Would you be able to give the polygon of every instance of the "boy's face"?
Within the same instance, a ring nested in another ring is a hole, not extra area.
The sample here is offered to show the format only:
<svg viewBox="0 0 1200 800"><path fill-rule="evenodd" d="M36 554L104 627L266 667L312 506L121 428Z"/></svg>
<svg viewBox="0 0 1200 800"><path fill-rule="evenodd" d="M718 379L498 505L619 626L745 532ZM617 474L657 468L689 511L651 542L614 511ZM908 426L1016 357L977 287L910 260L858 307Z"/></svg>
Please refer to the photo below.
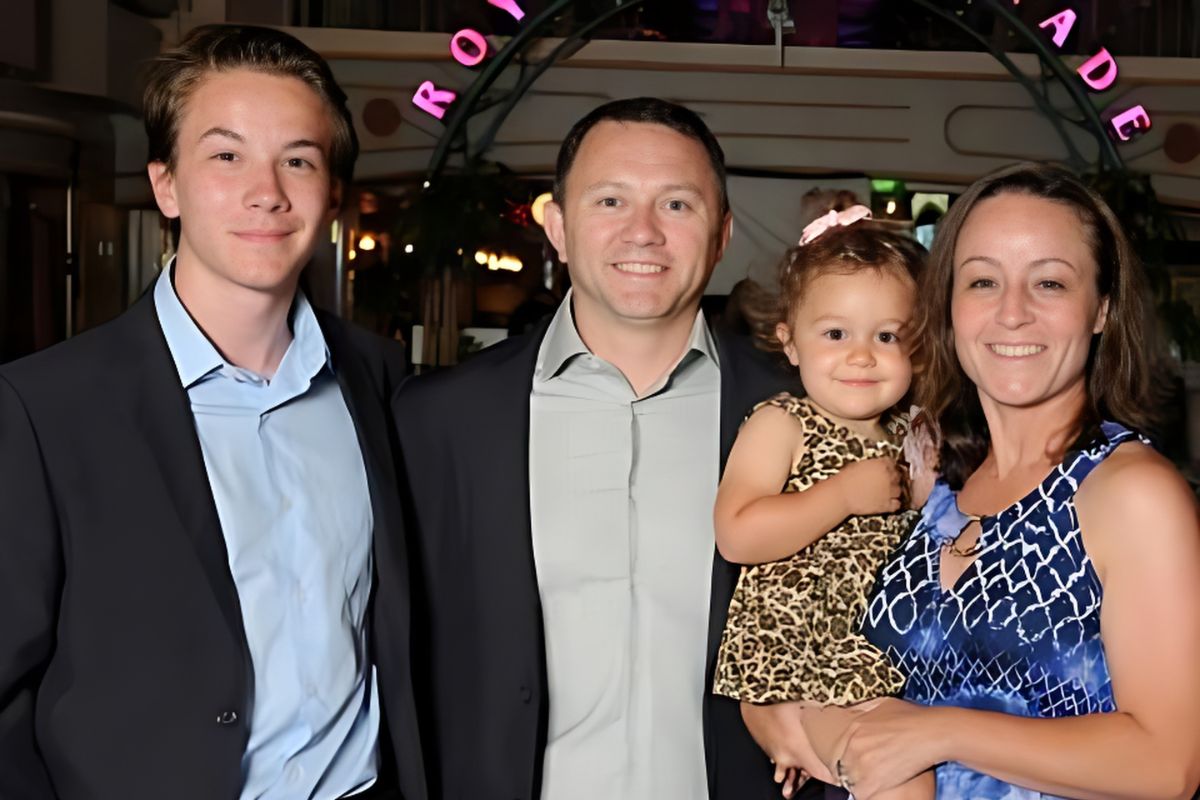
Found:
<svg viewBox="0 0 1200 800"><path fill-rule="evenodd" d="M165 216L182 221L176 269L205 271L205 286L227 284L273 294L292 294L299 274L337 212L341 187L332 175L329 161L333 132L332 113L316 92L298 78L239 69L208 73L185 102L179 118L174 170L157 161L148 166L157 203Z"/></svg>

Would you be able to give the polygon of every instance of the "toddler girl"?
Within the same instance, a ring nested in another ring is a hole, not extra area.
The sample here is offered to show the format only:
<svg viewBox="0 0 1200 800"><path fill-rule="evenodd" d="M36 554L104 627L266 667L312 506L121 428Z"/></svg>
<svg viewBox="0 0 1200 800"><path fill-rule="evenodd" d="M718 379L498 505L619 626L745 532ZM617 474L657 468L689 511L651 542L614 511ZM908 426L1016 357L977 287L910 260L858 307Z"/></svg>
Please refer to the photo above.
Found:
<svg viewBox="0 0 1200 800"><path fill-rule="evenodd" d="M923 251L912 239L874 227L866 207L856 206L814 221L781 266L779 304L774 334L791 364L798 368L807 396L778 395L757 406L738 434L719 489L714 513L718 545L725 559L744 565L731 604L719 654L714 691L750 704L804 701L804 727L817 754L837 780L835 747L849 718L819 713L819 706L845 706L900 693L905 679L858 631L876 571L914 522L916 512L906 510L897 461L908 420L896 408L909 389L912 374L908 328ZM932 777L924 774L888 797L933 797Z"/></svg>

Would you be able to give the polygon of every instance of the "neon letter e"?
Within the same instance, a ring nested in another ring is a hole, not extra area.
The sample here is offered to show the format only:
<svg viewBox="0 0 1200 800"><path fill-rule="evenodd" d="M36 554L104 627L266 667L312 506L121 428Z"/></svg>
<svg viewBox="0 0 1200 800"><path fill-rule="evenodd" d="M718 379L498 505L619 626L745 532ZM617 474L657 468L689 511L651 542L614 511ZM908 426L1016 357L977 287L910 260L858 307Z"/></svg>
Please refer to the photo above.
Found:
<svg viewBox="0 0 1200 800"><path fill-rule="evenodd" d="M1151 125L1151 121L1143 106L1137 105L1113 117L1111 123L1121 141L1127 141L1131 138L1133 131L1149 129Z"/></svg>

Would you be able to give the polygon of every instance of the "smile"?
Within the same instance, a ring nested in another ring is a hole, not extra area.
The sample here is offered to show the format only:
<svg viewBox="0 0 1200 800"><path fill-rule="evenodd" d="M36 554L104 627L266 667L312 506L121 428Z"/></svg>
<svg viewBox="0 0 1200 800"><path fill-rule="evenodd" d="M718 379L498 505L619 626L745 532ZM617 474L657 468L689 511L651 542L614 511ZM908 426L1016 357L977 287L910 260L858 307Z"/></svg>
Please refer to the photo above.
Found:
<svg viewBox="0 0 1200 800"><path fill-rule="evenodd" d="M270 243L279 241L290 235L291 231L240 231L233 234L241 239L252 242Z"/></svg>
<svg viewBox="0 0 1200 800"><path fill-rule="evenodd" d="M1013 345L991 344L987 347L996 354L1005 357L1025 357L1035 355L1046 349L1045 346L1028 344L1029 345Z"/></svg>
<svg viewBox="0 0 1200 800"><path fill-rule="evenodd" d="M617 270L625 273L636 274L655 274L663 272L666 268L662 265L640 262L620 262L613 265Z"/></svg>
<svg viewBox="0 0 1200 800"><path fill-rule="evenodd" d="M838 381L847 386L854 388L866 388L875 386L880 382L876 380L864 379L842 379Z"/></svg>

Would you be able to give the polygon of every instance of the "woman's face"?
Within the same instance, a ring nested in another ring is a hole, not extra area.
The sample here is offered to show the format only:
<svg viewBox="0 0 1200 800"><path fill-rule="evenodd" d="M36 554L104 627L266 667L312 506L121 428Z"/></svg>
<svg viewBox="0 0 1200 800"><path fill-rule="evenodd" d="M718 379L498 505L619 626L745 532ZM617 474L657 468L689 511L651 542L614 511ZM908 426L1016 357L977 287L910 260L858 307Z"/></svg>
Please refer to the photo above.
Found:
<svg viewBox="0 0 1200 800"><path fill-rule="evenodd" d="M1012 191L983 200L973 208L960 232L955 246L951 312L956 353L963 370L980 392L981 401L1012 407L1032 407L1084 389L1086 364L1092 336L1103 329L1109 300L1099 296L1095 263L1083 220L1071 205Z"/></svg>

